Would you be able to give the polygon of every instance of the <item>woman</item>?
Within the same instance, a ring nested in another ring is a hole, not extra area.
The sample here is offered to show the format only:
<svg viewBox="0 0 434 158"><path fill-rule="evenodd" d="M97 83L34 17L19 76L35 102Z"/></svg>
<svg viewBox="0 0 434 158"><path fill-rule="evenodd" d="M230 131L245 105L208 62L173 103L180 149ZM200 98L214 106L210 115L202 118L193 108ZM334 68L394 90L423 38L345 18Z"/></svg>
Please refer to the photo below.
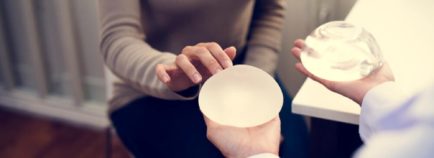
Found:
<svg viewBox="0 0 434 158"><path fill-rule="evenodd" d="M278 54L281 42L281 32L283 28L286 0L135 0L100 0L101 23L102 27L101 51L106 64L111 71L120 79L115 80L113 95L109 102L112 121L120 137L129 150L137 157L222 157L219 152L206 138L206 128L197 104L196 96L198 95L199 85L212 75L232 65L242 63L256 66L273 75L276 67Z"/></svg>

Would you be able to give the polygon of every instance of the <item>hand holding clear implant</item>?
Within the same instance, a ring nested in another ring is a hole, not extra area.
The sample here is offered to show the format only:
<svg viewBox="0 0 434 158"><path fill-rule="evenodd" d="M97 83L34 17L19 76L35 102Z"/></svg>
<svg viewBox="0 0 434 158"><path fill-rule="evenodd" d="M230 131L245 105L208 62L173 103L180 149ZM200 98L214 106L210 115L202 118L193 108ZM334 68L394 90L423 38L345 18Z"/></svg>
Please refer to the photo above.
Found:
<svg viewBox="0 0 434 158"><path fill-rule="evenodd" d="M366 93L372 88L382 83L390 81L395 81L394 76L388 64L385 62L382 67L374 71L369 75L364 78L358 80L342 82L340 81L332 81L320 78L316 76L307 70L301 62L300 56L304 47L305 47L305 43L303 39L299 39L294 42L294 46L291 51L293 55L298 61L295 65L297 70L306 76L320 83L330 90L334 92L338 93L351 99L360 105L361 104Z"/></svg>

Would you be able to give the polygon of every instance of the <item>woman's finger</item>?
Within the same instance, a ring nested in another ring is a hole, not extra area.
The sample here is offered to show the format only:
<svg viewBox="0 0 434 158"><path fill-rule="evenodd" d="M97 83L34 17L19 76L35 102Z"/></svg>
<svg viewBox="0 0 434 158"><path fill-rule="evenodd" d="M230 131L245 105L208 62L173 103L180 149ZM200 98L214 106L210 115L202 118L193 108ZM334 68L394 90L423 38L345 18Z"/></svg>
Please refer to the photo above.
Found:
<svg viewBox="0 0 434 158"><path fill-rule="evenodd" d="M167 72L165 65L161 64L158 64L156 67L156 72L158 79L164 83L166 83L170 82L171 79L168 73Z"/></svg>
<svg viewBox="0 0 434 158"><path fill-rule="evenodd" d="M203 47L195 46L197 47L193 47L191 51L186 51L185 54L186 55L190 58L198 58L199 60L208 70L210 72L213 74L215 74L223 69L218 62L207 48Z"/></svg>
<svg viewBox="0 0 434 158"><path fill-rule="evenodd" d="M305 45L305 44L304 40L300 39L298 39L294 41L294 46L299 48L302 49Z"/></svg>
<svg viewBox="0 0 434 158"><path fill-rule="evenodd" d="M230 58L221 47L217 43L213 42L209 43L202 44L209 50L209 51L216 60L217 58L217 60L223 68L227 68L231 66L233 66L232 60Z"/></svg>
<svg viewBox="0 0 434 158"><path fill-rule="evenodd" d="M292 55L299 61L301 61L300 57L302 50L301 49L297 47L293 47L291 50Z"/></svg>
<svg viewBox="0 0 434 158"><path fill-rule="evenodd" d="M199 83L202 81L202 77L198 71L195 67L191 62L187 56L183 54L179 54L181 55L178 55L175 62L177 66L181 68L181 69L190 79L193 83Z"/></svg>
<svg viewBox="0 0 434 158"><path fill-rule="evenodd" d="M226 48L224 51L228 56L231 60L234 60L236 55L236 51L237 51L235 47L233 46Z"/></svg>

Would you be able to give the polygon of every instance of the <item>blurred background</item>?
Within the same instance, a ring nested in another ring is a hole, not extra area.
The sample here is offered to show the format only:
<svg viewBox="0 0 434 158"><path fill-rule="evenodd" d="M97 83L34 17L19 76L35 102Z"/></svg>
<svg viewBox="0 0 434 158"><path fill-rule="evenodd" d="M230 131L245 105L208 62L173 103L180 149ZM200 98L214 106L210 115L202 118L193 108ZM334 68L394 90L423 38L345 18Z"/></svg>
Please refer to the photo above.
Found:
<svg viewBox="0 0 434 158"><path fill-rule="evenodd" d="M0 0L0 158L19 157L128 157L128 153L112 131L107 116L106 96L108 91L106 75L99 51L99 33L98 0ZM355 0L288 0L288 10L281 55L278 70L279 76L292 96L296 94L305 78L299 74L293 67L295 61L289 53L292 46L292 41L298 38L303 38L319 25L332 20L343 20L354 5ZM328 128L337 127L330 122L326 122ZM306 122L310 127L313 121L306 117ZM330 136L338 136L335 132Z"/></svg>

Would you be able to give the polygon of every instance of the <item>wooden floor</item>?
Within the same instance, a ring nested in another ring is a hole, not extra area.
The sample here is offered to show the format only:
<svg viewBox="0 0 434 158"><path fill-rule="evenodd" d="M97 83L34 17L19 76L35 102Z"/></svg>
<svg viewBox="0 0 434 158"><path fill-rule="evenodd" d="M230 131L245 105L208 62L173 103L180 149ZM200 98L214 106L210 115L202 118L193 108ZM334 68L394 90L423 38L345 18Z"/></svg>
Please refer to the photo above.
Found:
<svg viewBox="0 0 434 158"><path fill-rule="evenodd" d="M107 144L106 133L102 131L93 130L58 122L43 118L18 113L3 109L0 108L0 158L96 158L107 157L105 145ZM114 135L112 135L112 144L111 157L115 158L128 157L128 154L121 144L118 138Z"/></svg>

